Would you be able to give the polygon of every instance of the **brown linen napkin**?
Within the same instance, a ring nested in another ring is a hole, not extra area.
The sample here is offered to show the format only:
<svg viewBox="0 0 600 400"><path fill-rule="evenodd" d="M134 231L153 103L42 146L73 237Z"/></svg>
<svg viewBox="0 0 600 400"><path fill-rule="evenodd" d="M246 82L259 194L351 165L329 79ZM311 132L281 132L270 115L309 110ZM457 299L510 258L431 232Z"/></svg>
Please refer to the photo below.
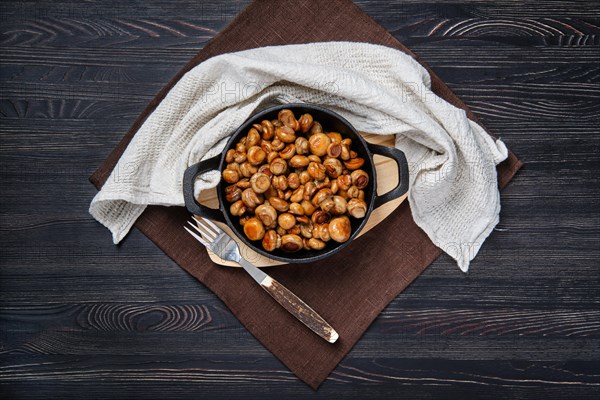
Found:
<svg viewBox="0 0 600 400"><path fill-rule="evenodd" d="M404 202L390 217L341 252L325 260L309 265L294 265L271 268L268 272L320 313L340 333L340 339L333 345L327 343L302 325L269 297L243 270L214 265L200 245L181 228L190 215L184 208L149 206L134 225L177 263L217 295L248 330L303 381L316 389L350 350L385 306L442 253L413 221L408 204ZM391 47L413 54L349 0L260 1L256 0L189 62L159 93L137 119L122 140L89 180L98 188L102 186L130 141L144 121L183 74L206 59L220 54L264 46L341 40L373 43ZM466 110L470 118L478 122L475 116L430 69L433 92L456 106ZM523 164L511 152L509 158L498 166L499 187L504 187ZM265 16L277 24L265 24Z"/></svg>

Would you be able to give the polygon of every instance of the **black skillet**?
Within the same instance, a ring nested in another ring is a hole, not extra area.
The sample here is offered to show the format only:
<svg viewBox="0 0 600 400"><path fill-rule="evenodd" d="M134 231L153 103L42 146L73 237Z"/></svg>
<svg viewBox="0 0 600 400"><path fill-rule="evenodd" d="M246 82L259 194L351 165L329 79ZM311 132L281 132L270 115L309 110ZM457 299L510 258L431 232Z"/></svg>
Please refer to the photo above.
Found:
<svg viewBox="0 0 600 400"><path fill-rule="evenodd" d="M408 189L408 164L404 153L396 148L367 143L359 133L352 127L350 123L338 114L319 106L308 104L285 104L266 109L253 116L238 128L228 142L222 154L190 166L185 172L183 180L183 191L186 208L195 215L224 223L250 248L268 258L288 263L308 263L323 259L340 251L351 243L365 225L374 209L405 194ZM326 132L334 131L341 133L342 137L352 139L352 149L357 152L359 157L365 158L365 163L362 168L369 174L370 180L369 184L365 189L365 201L368 207L364 218L360 219L351 218L352 233L350 239L342 244L330 240L323 250L302 250L293 253L285 252L279 249L273 252L268 252L263 249L260 241L253 242L246 237L237 217L232 216L229 211L229 205L225 200L225 187L229 185L221 180L217 187L217 193L219 204L219 209L209 208L198 203L194 196L194 182L199 175L210 170L222 171L226 167L225 158L226 151L231 148L247 133L254 123L260 123L263 119L272 120L277 118L278 112L283 109L291 109L297 118L304 113L312 114L314 120L320 122ZM376 171L373 159L374 154L380 155L391 158L397 163L399 174L399 182L395 188L381 196L377 194L377 182Z"/></svg>

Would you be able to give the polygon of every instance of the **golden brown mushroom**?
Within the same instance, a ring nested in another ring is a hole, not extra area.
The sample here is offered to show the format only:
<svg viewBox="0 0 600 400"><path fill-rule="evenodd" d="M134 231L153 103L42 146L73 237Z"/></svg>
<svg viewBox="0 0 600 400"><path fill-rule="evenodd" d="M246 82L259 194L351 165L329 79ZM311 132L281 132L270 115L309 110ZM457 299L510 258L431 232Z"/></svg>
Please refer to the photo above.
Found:
<svg viewBox="0 0 600 400"><path fill-rule="evenodd" d="M276 158L271 162L270 167L271 172L275 175L281 175L285 173L286 173L288 168L287 163L284 159L280 158Z"/></svg>
<svg viewBox="0 0 600 400"><path fill-rule="evenodd" d="M263 195L255 193L253 189L249 188L247 189L246 189L242 192L241 199L243 202L249 209L253 210L264 201Z"/></svg>
<svg viewBox="0 0 600 400"><path fill-rule="evenodd" d="M246 212L247 211L247 207L246 206L242 200L239 200L230 205L230 213L235 216L240 216Z"/></svg>
<svg viewBox="0 0 600 400"><path fill-rule="evenodd" d="M282 236L282 242L281 249L288 252L294 252L298 251L303 248L303 241L301 237L295 234L287 234Z"/></svg>
<svg viewBox="0 0 600 400"><path fill-rule="evenodd" d="M263 173L257 172L251 177L250 181L250 185L252 189L255 193L264 193L268 190L271 185L271 180L268 175Z"/></svg>
<svg viewBox="0 0 600 400"><path fill-rule="evenodd" d="M321 209L322 210L326 212L331 212L331 210L335 207L335 203L333 199L332 198L328 198L323 201L319 205Z"/></svg>
<svg viewBox="0 0 600 400"><path fill-rule="evenodd" d="M337 196L333 196L332 200L334 204L331 210L329 210L332 214L337 215L341 215L346 213L348 209L347 208L347 202L343 197L339 196L335 195Z"/></svg>
<svg viewBox="0 0 600 400"><path fill-rule="evenodd" d="M307 183L312 180L312 179L308 171L304 170L302 171L301 171L299 175L300 177L300 183L303 185Z"/></svg>
<svg viewBox="0 0 600 400"><path fill-rule="evenodd" d="M310 216L316 211L316 207L308 200L302 200L301 203L300 203L304 211L304 214L308 216Z"/></svg>
<svg viewBox="0 0 600 400"><path fill-rule="evenodd" d="M293 202L298 203L302 201L304 193L304 186L299 186L298 188L294 190L291 197L290 196L290 201Z"/></svg>
<svg viewBox="0 0 600 400"><path fill-rule="evenodd" d="M312 224L310 220L308 220L308 223L300 225L300 234L305 238L312 238Z"/></svg>
<svg viewBox="0 0 600 400"><path fill-rule="evenodd" d="M289 174L287 178L289 188L292 189L297 189L300 185L300 179L298 174L294 172L293 172Z"/></svg>
<svg viewBox="0 0 600 400"><path fill-rule="evenodd" d="M265 164L262 164L258 169L257 173L261 173L265 174L270 177L273 175L269 168L269 165Z"/></svg>
<svg viewBox="0 0 600 400"><path fill-rule="evenodd" d="M349 218L346 216L339 216L332 219L329 224L329 228L328 228L331 239L339 243L345 242L350 239L351 231L351 226Z"/></svg>
<svg viewBox="0 0 600 400"><path fill-rule="evenodd" d="M328 146L327 151L327 156L330 157L336 158L341 156L342 147L339 143L335 142L333 142Z"/></svg>
<svg viewBox="0 0 600 400"><path fill-rule="evenodd" d="M321 189L316 193L312 199L312 203L316 206L319 206L323 201L332 197L333 197L333 194L329 188L325 188Z"/></svg>
<svg viewBox="0 0 600 400"><path fill-rule="evenodd" d="M313 124L313 119L312 115L307 113L308 114L303 114L298 121L300 126L300 131L304 133L308 133L311 128Z"/></svg>
<svg viewBox="0 0 600 400"><path fill-rule="evenodd" d="M327 242L332 239L329 233L329 226L328 222L323 224L317 224L313 225L312 233L313 237L314 238L319 239L325 242Z"/></svg>
<svg viewBox="0 0 600 400"><path fill-rule="evenodd" d="M239 188L244 189L249 188L250 186L250 182L248 178L241 178L236 184Z"/></svg>
<svg viewBox="0 0 600 400"><path fill-rule="evenodd" d="M326 244L325 242L319 239L313 237L308 240L308 244L311 249L316 250L322 250L324 247L325 249Z"/></svg>
<svg viewBox="0 0 600 400"><path fill-rule="evenodd" d="M311 135L317 133L322 133L323 131L322 125L318 122L317 121L313 121L313 124L309 131L310 136Z"/></svg>
<svg viewBox="0 0 600 400"><path fill-rule="evenodd" d="M239 165L241 173L244 177L249 178L254 174L257 172L258 168L247 161L246 161Z"/></svg>
<svg viewBox="0 0 600 400"><path fill-rule="evenodd" d="M309 154L308 156L309 162L322 163L322 161L320 157L316 155L312 154Z"/></svg>
<svg viewBox="0 0 600 400"><path fill-rule="evenodd" d="M352 158L348 161L344 161L344 165L347 169L352 171L361 168L364 164L365 160L362 158L358 157L356 158Z"/></svg>
<svg viewBox="0 0 600 400"><path fill-rule="evenodd" d="M286 160L289 160L294 157L296 152L296 148L294 144L290 143L282 149L279 153L280 157Z"/></svg>
<svg viewBox="0 0 600 400"><path fill-rule="evenodd" d="M254 241L263 239L265 233L265 229L263 223L259 219L255 217L250 217L245 223L243 227L244 232L248 239Z"/></svg>
<svg viewBox="0 0 600 400"><path fill-rule="evenodd" d="M331 139L327 135L323 133L314 133L309 139L309 147L312 154L319 156L323 156L327 154L327 149L330 143L331 143Z"/></svg>
<svg viewBox="0 0 600 400"><path fill-rule="evenodd" d="M223 180L228 183L236 183L239 179L240 178L238 172L234 170L230 169L225 169L222 173Z"/></svg>
<svg viewBox="0 0 600 400"><path fill-rule="evenodd" d="M295 155L290 159L289 164L292 168L300 168L305 167L309 165L309 161L308 157L301 155Z"/></svg>
<svg viewBox="0 0 600 400"><path fill-rule="evenodd" d="M296 139L296 135L294 129L290 127L286 126L276 127L275 134L276 138L280 140L281 142L286 143L294 143Z"/></svg>
<svg viewBox="0 0 600 400"><path fill-rule="evenodd" d="M347 204L347 208L348 214L355 218L363 218L367 211L367 206L364 200L357 198L351 198Z"/></svg>
<svg viewBox="0 0 600 400"><path fill-rule="evenodd" d="M246 149L248 149L253 146L255 146L259 143L261 139L261 135L257 129L253 127L249 130L245 144Z"/></svg>
<svg viewBox="0 0 600 400"><path fill-rule="evenodd" d="M348 199L349 198L356 198L358 197L360 193L360 189L354 185L353 185L346 191Z"/></svg>
<svg viewBox="0 0 600 400"><path fill-rule="evenodd" d="M275 128L271 122L272 121L264 120L261 122L262 128L262 138L265 140L271 140L274 134Z"/></svg>
<svg viewBox="0 0 600 400"><path fill-rule="evenodd" d="M271 252L275 250L280 247L281 247L282 243L281 236L274 230L268 230L263 238L262 242L263 248L267 251Z"/></svg>
<svg viewBox="0 0 600 400"><path fill-rule="evenodd" d="M323 164L325 168L327 175L332 178L337 178L342 174L343 168L342 163L336 158L329 157L327 158L326 158Z"/></svg>
<svg viewBox="0 0 600 400"><path fill-rule="evenodd" d="M274 207L269 204L264 203L255 208L255 214L267 228L273 228L276 226L278 215L277 217L277 212Z"/></svg>
<svg viewBox="0 0 600 400"><path fill-rule="evenodd" d="M280 212L284 212L288 211L289 207L289 203L286 201L277 197L272 197L268 199L269 202L276 210Z"/></svg>
<svg viewBox="0 0 600 400"><path fill-rule="evenodd" d="M330 139L332 143L335 143L340 144L342 140L342 137L340 133L336 132L330 132L326 134Z"/></svg>
<svg viewBox="0 0 600 400"><path fill-rule="evenodd" d="M287 127L291 128L295 131L298 131L300 128L300 123L296 119L292 111L288 109L284 109L278 112L278 119Z"/></svg>
<svg viewBox="0 0 600 400"><path fill-rule="evenodd" d="M235 150L233 149L227 150L225 160L227 164L234 162L234 156Z"/></svg>
<svg viewBox="0 0 600 400"><path fill-rule="evenodd" d="M318 181L320 181L324 179L326 175L326 168L323 164L315 162L310 162L308 165L307 171L312 178Z"/></svg>
<svg viewBox="0 0 600 400"><path fill-rule="evenodd" d="M289 206L289 211L291 214L298 215L304 215L304 210L301 204L300 204L296 202L292 202Z"/></svg>
<svg viewBox="0 0 600 400"><path fill-rule="evenodd" d="M225 197L228 202L231 203L235 202L241 199L242 190L236 185L231 185L226 187L225 192Z"/></svg>
<svg viewBox="0 0 600 400"><path fill-rule="evenodd" d="M358 170L353 171L351 174L352 184L356 186L359 189L363 189L368 185L369 181L369 175L363 170L358 169Z"/></svg>
<svg viewBox="0 0 600 400"><path fill-rule="evenodd" d="M340 158L343 160L349 160L350 158L350 151L347 145L343 144L341 145L341 149Z"/></svg>
<svg viewBox="0 0 600 400"><path fill-rule="evenodd" d="M340 189L344 190L348 190L349 188L352 184L352 179L350 175L339 175L337 179L338 184Z"/></svg>
<svg viewBox="0 0 600 400"><path fill-rule="evenodd" d="M309 143L307 139L303 137L298 137L295 142L296 152L296 153L300 155L307 154L309 151Z"/></svg>
<svg viewBox="0 0 600 400"><path fill-rule="evenodd" d="M248 149L247 155L247 159L249 163L255 166L262 164L265 159L267 155L267 154L261 147L257 146L253 146Z"/></svg>
<svg viewBox="0 0 600 400"><path fill-rule="evenodd" d="M304 185L304 199L307 200L311 200L314 193L316 192L317 188L315 183L313 182L309 182Z"/></svg>
<svg viewBox="0 0 600 400"><path fill-rule="evenodd" d="M328 212L320 210L318 210L313 213L311 217L311 222L312 220L313 224L319 225L327 223L329 223L331 216Z"/></svg>
<svg viewBox="0 0 600 400"><path fill-rule="evenodd" d="M281 213L277 219L279 226L287 230L291 229L296 223L296 219L293 214L289 213Z"/></svg>
<svg viewBox="0 0 600 400"><path fill-rule="evenodd" d="M271 181L272 186L277 189L283 191L287 190L288 186L287 178L283 175L278 175L280 176L274 176Z"/></svg>
<svg viewBox="0 0 600 400"><path fill-rule="evenodd" d="M285 147L285 143L276 137L272 140L271 145L273 151L277 151L277 152L281 150Z"/></svg>

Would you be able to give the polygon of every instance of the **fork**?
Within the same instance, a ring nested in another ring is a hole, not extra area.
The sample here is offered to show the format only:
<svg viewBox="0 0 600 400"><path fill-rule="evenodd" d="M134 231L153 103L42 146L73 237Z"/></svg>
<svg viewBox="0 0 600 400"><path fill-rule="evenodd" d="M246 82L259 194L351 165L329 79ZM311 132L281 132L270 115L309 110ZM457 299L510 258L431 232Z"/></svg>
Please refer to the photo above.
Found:
<svg viewBox="0 0 600 400"><path fill-rule="evenodd" d="M294 294L277 281L243 258L240 254L238 243L211 221L207 219L196 217L197 224L187 221L193 230L185 226L186 231L207 248L223 259L236 262L268 293L282 306L296 318L318 335L330 343L335 343L339 336L337 332L315 311Z"/></svg>

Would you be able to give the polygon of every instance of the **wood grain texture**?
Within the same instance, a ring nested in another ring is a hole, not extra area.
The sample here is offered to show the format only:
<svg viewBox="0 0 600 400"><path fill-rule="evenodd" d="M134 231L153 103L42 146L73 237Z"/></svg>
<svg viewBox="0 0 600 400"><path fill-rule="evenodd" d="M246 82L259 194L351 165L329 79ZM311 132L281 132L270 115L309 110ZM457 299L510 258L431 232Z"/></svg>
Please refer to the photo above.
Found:
<svg viewBox="0 0 600 400"><path fill-rule="evenodd" d="M443 2L360 0L355 3L420 56L526 164L502 195L501 222L473 263L469 275L462 275L448 256L442 256L383 312L367 333L315 395L263 348L212 294L173 263L136 230L118 247L112 245L108 232L86 213L95 189L86 180L160 88L249 2L245 1L184 1L83 2L63 0L56 2L0 2L0 186L0 397L5 398L256 398L299 398L314 397L373 398L597 398L600 391L600 270L600 158L600 13L595 2L472 0L448 4Z"/></svg>

